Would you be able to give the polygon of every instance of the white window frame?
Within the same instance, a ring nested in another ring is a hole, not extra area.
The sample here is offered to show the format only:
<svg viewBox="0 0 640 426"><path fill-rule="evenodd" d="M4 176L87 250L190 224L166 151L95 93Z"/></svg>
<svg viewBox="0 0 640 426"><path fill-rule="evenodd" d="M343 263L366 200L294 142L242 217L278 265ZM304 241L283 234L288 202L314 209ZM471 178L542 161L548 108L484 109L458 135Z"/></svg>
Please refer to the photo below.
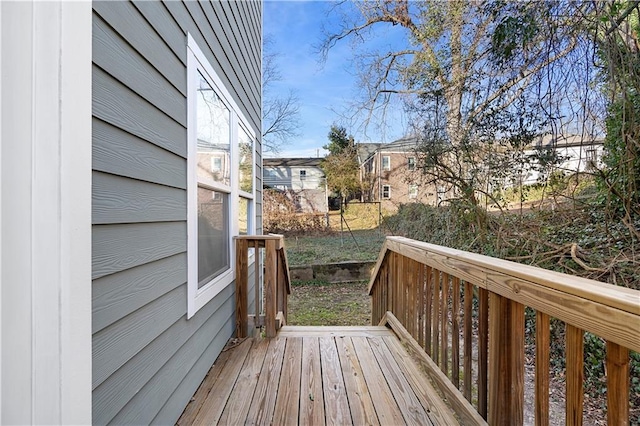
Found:
<svg viewBox="0 0 640 426"><path fill-rule="evenodd" d="M248 234L255 234L255 162L256 134L251 128L235 101L190 34L188 34L187 49L187 214L187 251L188 265L187 276L188 280L187 319L193 317L198 310L204 306L223 290L235 281L235 248L234 237L239 234L238 218L240 197L249 199L249 213ZM204 77L230 112L230 184L226 185L214 182L200 183L196 174L197 160L197 97L192 95L197 91L200 74ZM198 289L198 238L197 217L198 211L197 190L199 186L229 195L229 222L227 223L229 240L229 268ZM252 174L253 185L251 193L240 191L239 182L238 142L240 125L245 130L252 144L253 155Z"/></svg>
<svg viewBox="0 0 640 426"><path fill-rule="evenodd" d="M411 199L417 199L418 193L418 185L416 184L411 184L409 185L408 194L408 198Z"/></svg>
<svg viewBox="0 0 640 426"><path fill-rule="evenodd" d="M412 156L410 157L408 157L407 164L408 170L410 171L414 171L416 166L416 158Z"/></svg>
<svg viewBox="0 0 640 426"><path fill-rule="evenodd" d="M391 199L391 186L389 185L382 185L381 194L381 198L384 199ZM385 192L385 188L387 188L387 195L386 197L384 196Z"/></svg>
<svg viewBox="0 0 640 426"><path fill-rule="evenodd" d="M383 156L382 157L382 165L381 169L384 171L390 171L391 169L391 158L389 155L385 155ZM385 166L385 159L387 164Z"/></svg>
<svg viewBox="0 0 640 426"><path fill-rule="evenodd" d="M306 180L307 176L306 171L306 169L301 169L303 170L299 170L299 180L302 181Z"/></svg>

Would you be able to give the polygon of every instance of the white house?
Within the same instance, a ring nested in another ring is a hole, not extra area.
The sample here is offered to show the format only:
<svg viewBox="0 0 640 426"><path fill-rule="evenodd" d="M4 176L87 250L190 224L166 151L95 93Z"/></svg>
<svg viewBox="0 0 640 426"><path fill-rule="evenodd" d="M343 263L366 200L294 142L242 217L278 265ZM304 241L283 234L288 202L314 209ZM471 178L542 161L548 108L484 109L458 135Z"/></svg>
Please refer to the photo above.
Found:
<svg viewBox="0 0 640 426"><path fill-rule="evenodd" d="M550 171L557 171L567 174L579 172L592 171L596 168L602 166L602 158L604 151L603 139L583 137L579 135L559 135L557 136L548 134L539 138L530 146L525 151L525 155L534 157L542 155L543 157L549 155L558 159L557 163L551 166L544 171L542 166L538 160L534 161L530 170L529 169L522 183L528 185L538 183L544 178L543 173Z"/></svg>
<svg viewBox="0 0 640 426"><path fill-rule="evenodd" d="M324 213L328 212L328 197L326 177L321 167L322 158L263 158L263 184L265 188L272 188L283 192L295 202L301 212Z"/></svg>

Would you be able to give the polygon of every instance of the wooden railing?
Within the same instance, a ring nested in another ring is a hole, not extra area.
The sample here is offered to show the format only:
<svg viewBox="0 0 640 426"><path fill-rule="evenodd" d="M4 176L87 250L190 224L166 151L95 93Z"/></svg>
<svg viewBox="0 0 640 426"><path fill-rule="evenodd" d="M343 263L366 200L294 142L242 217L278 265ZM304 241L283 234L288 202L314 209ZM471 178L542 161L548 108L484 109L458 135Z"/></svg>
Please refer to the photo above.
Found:
<svg viewBox="0 0 640 426"><path fill-rule="evenodd" d="M523 423L525 368L525 305L535 310L535 420L537 425L549 425L550 335L550 317L556 318L566 323L566 425L581 425L583 413L583 337L586 330L606 340L607 411L608 425L629 425L629 350L640 351L640 292L590 280L529 266L398 237L387 237L370 281L369 293L372 297L372 322L389 324L423 361L432 379L437 383L465 424L482 424L486 419L490 425L515 425Z"/></svg>
<svg viewBox="0 0 640 426"><path fill-rule="evenodd" d="M275 337L278 328L285 324L287 315L287 298L290 293L290 277L283 236L270 234L261 236L236 236L236 336L241 338L253 334L254 330L264 326L266 337ZM248 314L249 300L249 250L253 248L254 270L254 311L252 315ZM261 256L260 250L264 250L264 256ZM262 270L265 274L261 280Z"/></svg>

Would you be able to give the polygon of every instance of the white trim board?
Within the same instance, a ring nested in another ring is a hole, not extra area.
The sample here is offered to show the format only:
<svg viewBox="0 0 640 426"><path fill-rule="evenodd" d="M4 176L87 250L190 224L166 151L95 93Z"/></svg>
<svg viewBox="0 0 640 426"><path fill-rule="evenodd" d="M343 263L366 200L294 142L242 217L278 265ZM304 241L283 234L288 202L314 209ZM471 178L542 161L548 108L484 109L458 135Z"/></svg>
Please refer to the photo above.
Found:
<svg viewBox="0 0 640 426"><path fill-rule="evenodd" d="M1 424L89 424L91 420L91 64L91 2L50 1L46 2L0 2L2 71L1 90L1 186L0 241L2 294L0 298L2 319L1 346L2 380L0 390Z"/></svg>

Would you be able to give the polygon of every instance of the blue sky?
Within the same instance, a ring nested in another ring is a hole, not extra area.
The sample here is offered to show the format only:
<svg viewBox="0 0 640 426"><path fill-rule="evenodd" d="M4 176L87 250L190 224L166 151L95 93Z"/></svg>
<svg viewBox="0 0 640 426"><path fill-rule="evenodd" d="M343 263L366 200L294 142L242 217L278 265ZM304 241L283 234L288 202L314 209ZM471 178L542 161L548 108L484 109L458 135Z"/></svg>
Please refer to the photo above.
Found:
<svg viewBox="0 0 640 426"><path fill-rule="evenodd" d="M300 136L281 148L278 157L315 157L318 153L322 157L325 152L321 147L327 143L327 137L331 124L335 122L346 127L358 142L390 142L401 137L404 133L401 115L399 111L391 121L393 125L387 126L383 133L371 127L362 129L341 119L341 114L347 113L350 105L358 95L358 80L351 62L353 55L349 40L336 45L330 52L328 59L325 63L321 63L317 47L323 41L323 28L336 30L340 17L329 9L336 4L328 1L268 1L264 2L263 17L263 29L265 36L271 37L273 50L279 55L277 63L283 79L273 84L272 93L284 96L292 89L299 99L300 113Z"/></svg>

